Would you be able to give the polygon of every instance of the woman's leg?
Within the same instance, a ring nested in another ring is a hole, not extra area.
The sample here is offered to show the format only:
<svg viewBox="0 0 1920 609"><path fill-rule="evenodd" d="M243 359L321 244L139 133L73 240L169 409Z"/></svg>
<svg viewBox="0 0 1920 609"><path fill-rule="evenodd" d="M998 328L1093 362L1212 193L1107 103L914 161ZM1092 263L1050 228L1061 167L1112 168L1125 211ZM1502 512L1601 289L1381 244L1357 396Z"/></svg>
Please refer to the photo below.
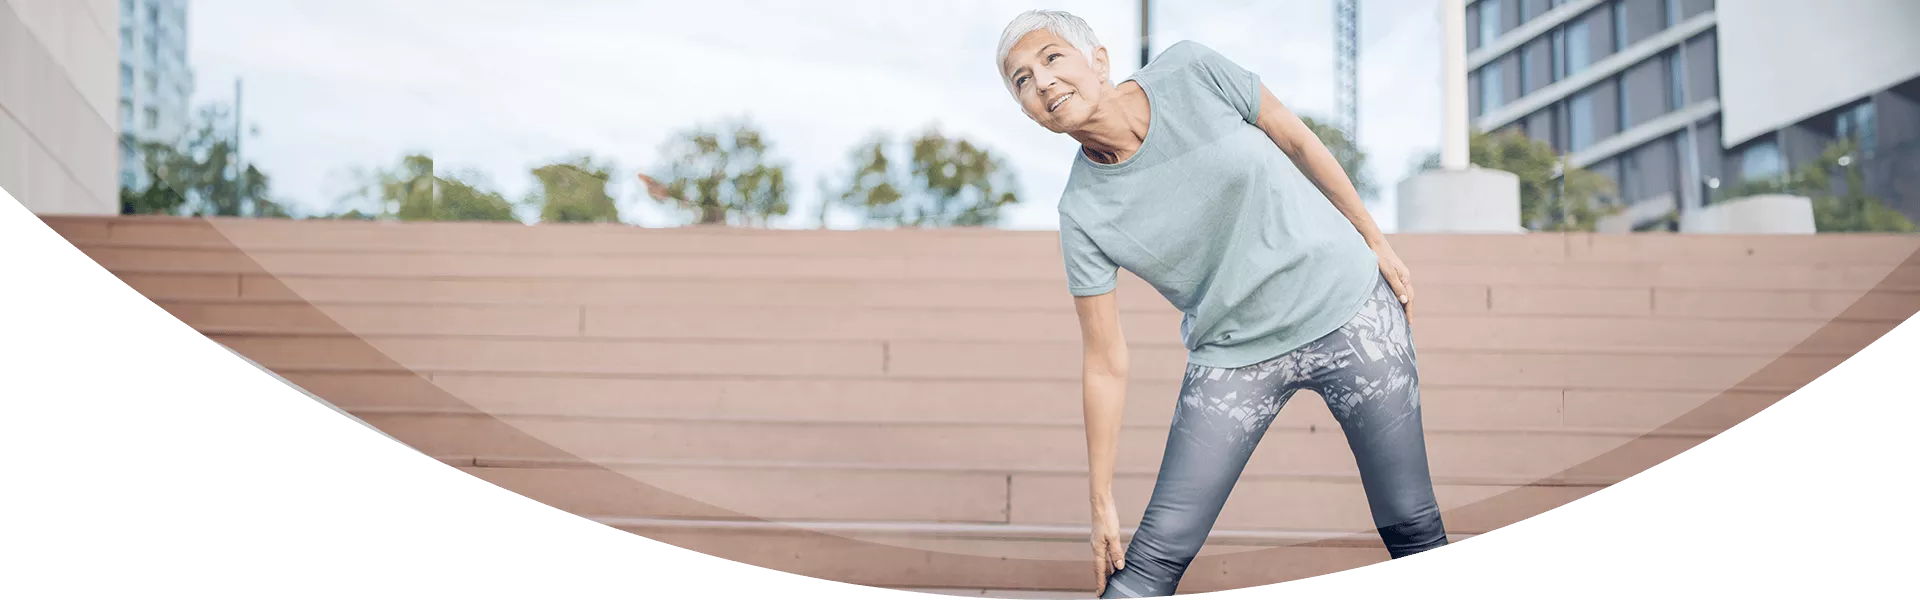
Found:
<svg viewBox="0 0 1920 609"><path fill-rule="evenodd" d="M1102 599L1172 595L1185 571L1205 541L1240 474L1271 421L1298 387L1302 368L1288 355L1241 368L1225 369L1189 364L1173 417L1167 443L1153 493L1139 525L1125 552L1125 568L1112 574Z"/></svg>
<svg viewBox="0 0 1920 609"><path fill-rule="evenodd" d="M1421 421L1417 362L1405 311L1383 277L1373 295L1355 319L1310 347L1333 358L1330 364L1314 372L1307 386L1322 395L1342 427L1357 464L1376 527L1393 559L1445 545L1447 538L1431 482Z"/></svg>

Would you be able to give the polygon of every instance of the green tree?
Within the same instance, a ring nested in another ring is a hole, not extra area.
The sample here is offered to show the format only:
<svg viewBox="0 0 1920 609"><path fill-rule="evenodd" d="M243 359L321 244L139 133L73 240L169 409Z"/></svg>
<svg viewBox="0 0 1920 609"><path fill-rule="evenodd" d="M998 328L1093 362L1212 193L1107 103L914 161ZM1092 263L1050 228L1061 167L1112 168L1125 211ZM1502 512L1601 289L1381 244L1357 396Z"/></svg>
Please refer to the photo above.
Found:
<svg viewBox="0 0 1920 609"><path fill-rule="evenodd" d="M1563 161L1546 142L1530 138L1513 128L1490 134L1476 131L1471 134L1469 144L1469 162L1477 166L1514 173L1519 180L1522 224L1530 229L1552 231L1594 231L1600 219L1619 211L1616 185L1604 176L1579 168L1566 168L1563 179L1558 170ZM1421 165L1421 169L1437 169L1440 165L1438 153L1428 156Z"/></svg>
<svg viewBox="0 0 1920 609"><path fill-rule="evenodd" d="M255 165L249 164L235 172L236 154L228 108L222 105L210 104L200 108L187 136L175 142L128 138L129 143L141 152L146 183L142 189L121 188L122 213L211 216L290 217L285 207L270 197L270 178Z"/></svg>
<svg viewBox="0 0 1920 609"><path fill-rule="evenodd" d="M530 170L540 187L527 198L531 207L540 210L541 222L600 223L620 223L619 212L612 197L606 191L612 167L599 165L588 154L581 154L576 161L552 163Z"/></svg>
<svg viewBox="0 0 1920 609"><path fill-rule="evenodd" d="M697 224L726 224L730 218L737 218L750 225L764 226L770 218L784 216L789 210L785 163L772 158L769 144L759 129L743 117L719 127L697 127L679 133L662 146L662 156L669 160L665 166L641 176L651 197L694 212Z"/></svg>
<svg viewBox="0 0 1920 609"><path fill-rule="evenodd" d="M474 171L457 176L436 176L433 158L423 154L412 154L403 158L397 167L363 175L361 188L348 196L374 199L379 202L381 211L376 216L412 221L518 221L513 204L500 194L477 184L484 181L484 176Z"/></svg>
<svg viewBox="0 0 1920 609"><path fill-rule="evenodd" d="M1301 115L1301 120L1329 150L1333 154L1363 200L1372 200L1377 194L1378 187L1366 169L1367 155L1347 133L1335 125L1312 117Z"/></svg>
<svg viewBox="0 0 1920 609"><path fill-rule="evenodd" d="M380 219L377 215L364 212L357 209L353 209L342 212L308 216L308 219L369 221Z"/></svg>
<svg viewBox="0 0 1920 609"><path fill-rule="evenodd" d="M827 208L836 203L865 212L868 219L897 218L903 193L910 178L907 169L889 159L887 150L891 145L890 137L884 133L874 133L851 150L848 156L853 168L850 177L836 195L824 198L821 218L824 223Z"/></svg>
<svg viewBox="0 0 1920 609"><path fill-rule="evenodd" d="M518 221L513 204L498 192L476 185L487 180L477 171L464 171L458 175L435 175L433 158L424 154L410 154L399 160L399 165L376 171L359 171L358 187L342 199L342 203L355 198L375 201L380 210L370 216L407 221ZM350 215L343 213L329 217L368 217L354 208Z"/></svg>
<svg viewBox="0 0 1920 609"><path fill-rule="evenodd" d="M1715 202L1762 194L1785 194L1810 198L1817 232L1915 232L1915 223L1867 192L1855 140L1842 140L1829 146L1819 157L1796 168L1787 174L1773 179L1751 181L1717 191Z"/></svg>
<svg viewBox="0 0 1920 609"><path fill-rule="evenodd" d="M892 138L884 133L876 133L854 148L849 155L853 171L832 202L862 211L869 222L891 226L990 226L998 223L1003 207L1018 203L1016 175L992 151L963 138L951 138L931 125L905 143L906 164L895 162Z"/></svg>

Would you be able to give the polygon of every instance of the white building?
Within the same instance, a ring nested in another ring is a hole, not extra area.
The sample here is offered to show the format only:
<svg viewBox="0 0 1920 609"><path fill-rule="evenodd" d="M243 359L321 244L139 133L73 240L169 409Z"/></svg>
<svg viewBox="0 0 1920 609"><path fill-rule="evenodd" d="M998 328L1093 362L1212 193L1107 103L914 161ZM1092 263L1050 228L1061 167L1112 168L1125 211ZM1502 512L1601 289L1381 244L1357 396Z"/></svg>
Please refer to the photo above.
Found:
<svg viewBox="0 0 1920 609"><path fill-rule="evenodd" d="M118 214L116 134L118 127L115 39L120 22L113 0L0 0L0 185L37 214Z"/></svg>
<svg viewBox="0 0 1920 609"><path fill-rule="evenodd" d="M187 135L191 120L189 104L194 86L193 74L187 63L187 20L188 0L119 0L119 122L121 126L120 161L120 184L136 188L144 187L146 175L142 159L134 145L135 140L175 142Z"/></svg>
<svg viewBox="0 0 1920 609"><path fill-rule="evenodd" d="M1549 143L1572 164L1612 178L1630 210L1609 225L1612 230L1672 228L1672 212L1711 204L1714 188L1774 176L1812 159L1839 136L1860 137L1868 190L1913 219L1920 215L1920 108L1920 3L1909 0L1853 0L1821 3L1786 0L1468 0L1467 17L1469 112L1475 127L1484 132L1512 128Z"/></svg>

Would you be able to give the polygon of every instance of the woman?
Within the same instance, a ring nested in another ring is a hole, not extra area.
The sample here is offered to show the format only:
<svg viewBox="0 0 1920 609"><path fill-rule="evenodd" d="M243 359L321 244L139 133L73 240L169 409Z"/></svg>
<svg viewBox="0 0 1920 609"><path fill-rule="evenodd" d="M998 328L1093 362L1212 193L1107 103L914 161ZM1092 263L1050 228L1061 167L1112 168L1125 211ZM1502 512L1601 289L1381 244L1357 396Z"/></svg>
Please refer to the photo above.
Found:
<svg viewBox="0 0 1920 609"><path fill-rule="evenodd" d="M1406 313L1413 299L1409 272L1378 230L1331 152L1254 75L1200 44L1181 41L1117 87L1109 81L1109 56L1085 21L1063 11L1031 11L1018 16L1004 31L996 59L1004 81L1030 119L1082 143L1059 206L1063 256L1083 335L1083 389L1089 453L1096 591L1103 598L1170 595L1207 536L1254 448L1281 407L1300 388L1321 394L1343 428L1357 463L1377 530L1394 559L1448 543L1430 480L1419 409L1417 369ZM1190 355L1153 495L1130 544L1121 550L1111 485L1129 364L1113 295L1117 268L1125 268L1152 285L1184 314L1181 333Z"/></svg>

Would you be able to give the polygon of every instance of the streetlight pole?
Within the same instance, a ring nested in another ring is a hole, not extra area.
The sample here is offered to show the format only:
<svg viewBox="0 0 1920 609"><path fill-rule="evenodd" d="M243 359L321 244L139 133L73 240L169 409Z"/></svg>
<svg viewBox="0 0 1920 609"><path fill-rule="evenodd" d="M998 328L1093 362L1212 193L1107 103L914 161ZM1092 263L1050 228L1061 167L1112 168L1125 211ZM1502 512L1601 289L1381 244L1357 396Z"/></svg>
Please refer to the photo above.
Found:
<svg viewBox="0 0 1920 609"><path fill-rule="evenodd" d="M1151 58L1150 0L1140 0L1140 64L1143 68L1148 64Z"/></svg>
<svg viewBox="0 0 1920 609"><path fill-rule="evenodd" d="M236 79L235 88L235 118L234 145L235 181L235 213L242 216L250 215L244 208L245 204L246 184L246 168L241 152L241 145L244 135L243 128L242 79Z"/></svg>

